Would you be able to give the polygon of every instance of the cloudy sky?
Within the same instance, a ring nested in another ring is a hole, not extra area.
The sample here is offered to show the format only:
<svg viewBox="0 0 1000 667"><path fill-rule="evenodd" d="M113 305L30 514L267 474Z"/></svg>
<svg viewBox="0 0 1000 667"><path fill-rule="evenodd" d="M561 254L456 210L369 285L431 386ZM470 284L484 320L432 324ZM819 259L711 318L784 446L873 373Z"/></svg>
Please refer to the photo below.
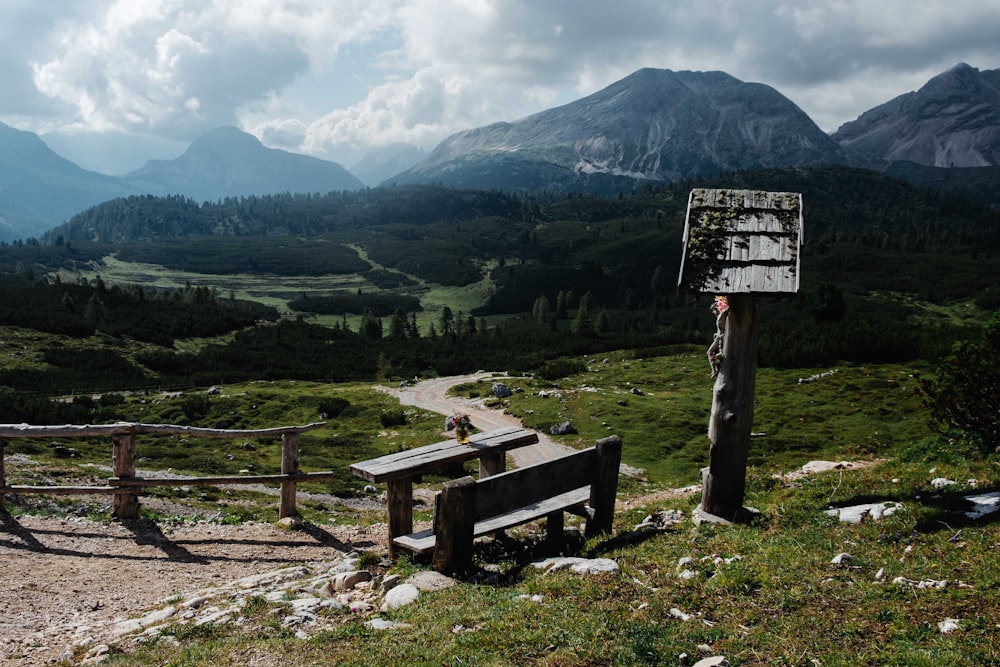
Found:
<svg viewBox="0 0 1000 667"><path fill-rule="evenodd" d="M57 151L85 167L115 174L135 169L151 158L176 158L196 136L221 125L236 125L258 136L267 145L336 160L349 167L369 148L405 143L429 149L451 132L524 116L586 96L644 66L677 70L723 70L742 80L769 83L801 107L827 132L874 106L921 86L926 80L962 61L980 69L1000 69L1000 0L100 0L4 0L0 9L0 122L42 135Z"/></svg>

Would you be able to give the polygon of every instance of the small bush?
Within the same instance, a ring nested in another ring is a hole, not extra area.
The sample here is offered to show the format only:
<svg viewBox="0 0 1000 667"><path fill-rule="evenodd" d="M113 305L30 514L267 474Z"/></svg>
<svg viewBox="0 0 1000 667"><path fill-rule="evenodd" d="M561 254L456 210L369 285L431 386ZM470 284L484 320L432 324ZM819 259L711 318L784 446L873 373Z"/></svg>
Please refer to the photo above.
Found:
<svg viewBox="0 0 1000 667"><path fill-rule="evenodd" d="M551 381L568 376L573 374L585 372L587 370L584 362L577 359L557 359L545 363L538 369L537 374L542 379Z"/></svg>
<svg viewBox="0 0 1000 667"><path fill-rule="evenodd" d="M325 416L325 418L331 419L336 418L342 414L351 405L350 401L340 397L327 397L320 399L318 406L318 413Z"/></svg>
<svg viewBox="0 0 1000 667"><path fill-rule="evenodd" d="M380 413L379 419L382 426L387 428L395 426L401 426L406 424L407 420L405 412L402 410L385 410Z"/></svg>

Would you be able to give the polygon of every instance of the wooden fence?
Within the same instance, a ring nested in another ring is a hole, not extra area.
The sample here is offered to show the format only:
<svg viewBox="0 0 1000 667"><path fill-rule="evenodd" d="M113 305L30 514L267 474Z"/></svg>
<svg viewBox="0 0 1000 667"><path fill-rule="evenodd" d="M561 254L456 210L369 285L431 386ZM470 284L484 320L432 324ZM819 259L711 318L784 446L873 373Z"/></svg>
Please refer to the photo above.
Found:
<svg viewBox="0 0 1000 667"><path fill-rule="evenodd" d="M80 425L46 426L22 424L0 424L0 510L4 510L4 498L7 493L59 495L113 494L113 516L124 519L139 518L139 488L156 486L205 486L280 483L280 499L279 518L296 517L296 490L298 482L329 480L338 475L331 471L304 473L299 471L299 434L325 426L325 421L301 426L237 430L190 427L175 425L119 422L106 425ZM162 434L233 438L282 436L281 474L202 477L141 478L136 476L136 437L140 434ZM111 436L112 442L112 475L105 486L12 486L7 484L4 460L7 440L18 438L67 438Z"/></svg>

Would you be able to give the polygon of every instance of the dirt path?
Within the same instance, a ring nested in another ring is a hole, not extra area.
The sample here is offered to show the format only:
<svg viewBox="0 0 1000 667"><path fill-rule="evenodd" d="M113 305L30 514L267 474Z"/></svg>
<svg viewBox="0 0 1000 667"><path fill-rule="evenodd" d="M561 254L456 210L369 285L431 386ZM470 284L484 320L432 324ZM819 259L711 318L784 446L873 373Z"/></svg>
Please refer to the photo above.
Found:
<svg viewBox="0 0 1000 667"><path fill-rule="evenodd" d="M147 520L98 522L82 518L18 517L0 514L0 610L0 665L42 665L55 661L67 648L68 643L88 628L100 629L117 619L125 619L170 597L206 588L291 565L321 563L339 560L345 552L371 550L384 551L384 525L364 529L352 526L305 526L303 530L290 530L278 525L262 523L224 525L202 522L163 527Z"/></svg>
<svg viewBox="0 0 1000 667"><path fill-rule="evenodd" d="M468 414L474 426L483 432L512 426L523 427L520 420L500 410L493 410L484 406L485 399L460 398L448 396L448 390L456 385L488 379L502 382L506 379L493 373L477 373L460 376L451 376L426 380L413 385L397 388L380 386L379 389L398 398L402 404L414 406L446 416L461 412ZM509 455L516 466L521 467L541 462L571 451L569 447L554 441L542 432L538 432L539 442L535 445L512 450Z"/></svg>

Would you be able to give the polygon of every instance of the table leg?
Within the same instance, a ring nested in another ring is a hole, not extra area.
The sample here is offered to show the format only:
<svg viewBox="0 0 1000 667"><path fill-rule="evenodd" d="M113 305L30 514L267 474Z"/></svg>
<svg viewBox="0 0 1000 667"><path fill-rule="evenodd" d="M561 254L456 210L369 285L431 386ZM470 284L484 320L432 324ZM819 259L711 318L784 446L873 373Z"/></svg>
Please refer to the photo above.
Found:
<svg viewBox="0 0 1000 667"><path fill-rule="evenodd" d="M388 528L388 535L389 541L388 548L389 558L395 558L396 552L396 546L393 541L395 537L408 534L413 531L412 508L412 477L387 482Z"/></svg>
<svg viewBox="0 0 1000 667"><path fill-rule="evenodd" d="M506 463L506 453L502 451L482 455L479 461L479 477L482 478L501 473L505 471Z"/></svg>

